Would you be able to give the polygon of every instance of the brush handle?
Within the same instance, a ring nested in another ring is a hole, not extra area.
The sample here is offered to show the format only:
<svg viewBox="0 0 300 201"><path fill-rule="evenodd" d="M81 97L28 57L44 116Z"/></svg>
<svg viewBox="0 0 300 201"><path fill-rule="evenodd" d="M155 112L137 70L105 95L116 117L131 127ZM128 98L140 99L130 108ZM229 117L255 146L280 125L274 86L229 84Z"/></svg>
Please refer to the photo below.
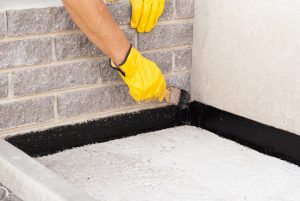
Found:
<svg viewBox="0 0 300 201"><path fill-rule="evenodd" d="M165 98L166 102L168 102L169 104L171 97L171 93L172 93L170 89L171 88L167 88L166 92L165 93Z"/></svg>

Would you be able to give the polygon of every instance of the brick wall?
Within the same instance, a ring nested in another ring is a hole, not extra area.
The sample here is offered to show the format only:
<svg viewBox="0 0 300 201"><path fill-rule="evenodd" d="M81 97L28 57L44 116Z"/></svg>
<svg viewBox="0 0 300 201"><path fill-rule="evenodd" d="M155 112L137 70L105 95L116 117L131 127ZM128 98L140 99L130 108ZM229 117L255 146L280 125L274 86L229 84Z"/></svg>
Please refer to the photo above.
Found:
<svg viewBox="0 0 300 201"><path fill-rule="evenodd" d="M127 93L128 89L122 82L117 73L109 68L107 59L75 26L63 7L53 7L51 8L44 8L20 10L11 10L0 13L0 138L7 134L18 133L36 129L42 129L79 120L94 118L117 111L125 111L131 109L151 106L159 103L152 103L136 104ZM193 32L193 0L167 0L165 12L158 25L151 33L139 34L134 30L130 29L129 25L131 8L128 0L122 0L116 3L108 4L109 9L134 46L138 48L146 57L158 63L166 77L168 83L182 88L189 89L189 78L192 56L191 48Z"/></svg>

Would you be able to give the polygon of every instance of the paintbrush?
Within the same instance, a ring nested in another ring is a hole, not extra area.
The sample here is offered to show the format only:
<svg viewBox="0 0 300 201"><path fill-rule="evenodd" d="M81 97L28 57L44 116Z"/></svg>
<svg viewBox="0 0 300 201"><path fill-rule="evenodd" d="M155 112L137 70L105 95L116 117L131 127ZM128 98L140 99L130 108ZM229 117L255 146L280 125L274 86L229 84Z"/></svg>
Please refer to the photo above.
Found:
<svg viewBox="0 0 300 201"><path fill-rule="evenodd" d="M187 107L189 105L191 98L191 96L189 92L185 90L174 87L168 87L165 94L165 100L169 103L173 105L177 105L181 107Z"/></svg>

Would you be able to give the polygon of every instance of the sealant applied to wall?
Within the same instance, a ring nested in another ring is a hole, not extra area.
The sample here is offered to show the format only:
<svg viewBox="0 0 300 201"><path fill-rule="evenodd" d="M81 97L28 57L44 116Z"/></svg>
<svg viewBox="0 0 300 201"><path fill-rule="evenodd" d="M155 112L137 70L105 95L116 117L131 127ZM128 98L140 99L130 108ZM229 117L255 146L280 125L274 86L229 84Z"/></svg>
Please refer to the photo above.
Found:
<svg viewBox="0 0 300 201"><path fill-rule="evenodd" d="M300 126L299 122L300 114L300 87L299 70L300 58L298 54L300 50L300 30L299 26L300 20L300 2L296 0L254 0L250 1L246 0L196 0L195 5L193 56L193 65L191 83L193 99L229 112L269 125L295 133L300 134Z"/></svg>
<svg viewBox="0 0 300 201"><path fill-rule="evenodd" d="M0 30L0 138L7 134L19 133L87 120L117 111L134 110L138 108L158 107L162 104L156 103L136 104L128 94L128 89L116 73L109 68L108 60L75 26L62 6L53 7L0 11L0 26L5 28ZM129 26L131 9L129 1L121 1L107 4L114 18L127 35L133 45L139 49L145 56L154 61L160 66L169 84L189 90L190 69L192 57L193 23L193 0L167 0L165 11L157 26L151 33L139 34Z"/></svg>

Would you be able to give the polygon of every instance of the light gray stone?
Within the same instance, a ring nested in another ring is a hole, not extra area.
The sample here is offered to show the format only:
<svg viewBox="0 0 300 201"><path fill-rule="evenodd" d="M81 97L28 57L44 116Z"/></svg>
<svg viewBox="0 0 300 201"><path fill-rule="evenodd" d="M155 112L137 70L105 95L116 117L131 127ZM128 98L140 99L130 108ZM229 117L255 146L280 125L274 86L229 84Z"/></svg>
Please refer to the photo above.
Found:
<svg viewBox="0 0 300 201"><path fill-rule="evenodd" d="M131 7L129 1L119 1L117 2L111 3L107 3L107 6L110 12L115 20L118 24L130 24L131 14Z"/></svg>
<svg viewBox="0 0 300 201"><path fill-rule="evenodd" d="M191 69L192 63L192 49L190 48L182 50L176 50L174 54L175 54L175 63L174 67L175 67L174 71L188 70Z"/></svg>
<svg viewBox="0 0 300 201"><path fill-rule="evenodd" d="M86 90L75 92L65 94L58 96L58 112L60 117L74 117L80 115L91 113L101 112L109 109L119 107L134 104L133 99L129 96L127 87L123 85L117 85L113 86L108 86L90 90Z"/></svg>
<svg viewBox="0 0 300 201"><path fill-rule="evenodd" d="M29 65L45 63L52 61L51 40L49 39L33 39L29 40L16 41L8 42L4 42L0 43L0 69L3 68L14 67L26 65Z"/></svg>
<svg viewBox="0 0 300 201"><path fill-rule="evenodd" d="M54 97L43 97L41 98L10 102L0 104L0 129L12 128L14 127L31 124L39 123L49 121L54 118L53 105L54 101Z"/></svg>
<svg viewBox="0 0 300 201"><path fill-rule="evenodd" d="M8 74L0 74L0 99L3 98L7 97L8 93Z"/></svg>
<svg viewBox="0 0 300 201"><path fill-rule="evenodd" d="M169 25L162 25L155 27L151 33L140 34L139 37L139 49L142 50L161 48L168 47L183 45L188 45L192 44L193 36L193 25L191 24L173 24Z"/></svg>
<svg viewBox="0 0 300 201"><path fill-rule="evenodd" d="M167 76L166 79L167 85L170 86L176 87L182 89L189 91L190 91L190 75L188 74L184 74L180 75L175 75Z"/></svg>
<svg viewBox="0 0 300 201"><path fill-rule="evenodd" d="M56 58L59 60L74 58L85 57L104 56L104 55L83 33L77 33L75 34L71 34L67 35L59 36L55 38L55 46ZM137 34L134 30L126 29L124 31L130 41L133 45L136 45L136 38Z"/></svg>
<svg viewBox="0 0 300 201"><path fill-rule="evenodd" d="M5 17L5 13L0 13L0 38L3 38L6 34L6 29L7 29Z"/></svg>
<svg viewBox="0 0 300 201"><path fill-rule="evenodd" d="M165 4L165 8L163 13L161 17L160 16L160 21L162 21L169 20L174 18L175 8L175 3L174 1L176 0L166 0Z"/></svg>
<svg viewBox="0 0 300 201"><path fill-rule="evenodd" d="M193 18L194 16L194 0L176 0L176 6L177 18Z"/></svg>
<svg viewBox="0 0 300 201"><path fill-rule="evenodd" d="M137 47L137 33L135 29L130 29L124 28L126 29L122 29L125 34L126 35L128 39L131 43L133 46Z"/></svg>
<svg viewBox="0 0 300 201"><path fill-rule="evenodd" d="M56 57L59 61L60 60L68 58L87 57L100 56L104 54L95 46L89 40L83 33L77 33L75 34L66 35L62 36L59 36L55 38L55 47Z"/></svg>
<svg viewBox="0 0 300 201"><path fill-rule="evenodd" d="M145 57L151 60L156 63L163 73L167 73L171 71L172 67L172 60L173 52L169 51L167 52L153 52L144 54Z"/></svg>
<svg viewBox="0 0 300 201"><path fill-rule="evenodd" d="M29 9L17 10L7 11L8 27L8 35L11 36L38 34L46 33L57 32L68 30L72 30L76 29L76 25L72 21L68 14L63 7L52 7L48 8L39 8Z"/></svg>
<svg viewBox="0 0 300 201"><path fill-rule="evenodd" d="M82 86L86 85L95 84L98 82L99 68L99 63L95 61L84 62L57 66L46 67L28 70L20 71L16 72L12 74L13 91L15 96L19 96L31 94L35 94L48 91L69 88L73 88Z"/></svg>
<svg viewBox="0 0 300 201"><path fill-rule="evenodd" d="M122 80L120 75L119 75L118 71L115 70L110 67L109 61L110 60L106 59L100 62L100 75L103 83L114 81L120 81Z"/></svg>

